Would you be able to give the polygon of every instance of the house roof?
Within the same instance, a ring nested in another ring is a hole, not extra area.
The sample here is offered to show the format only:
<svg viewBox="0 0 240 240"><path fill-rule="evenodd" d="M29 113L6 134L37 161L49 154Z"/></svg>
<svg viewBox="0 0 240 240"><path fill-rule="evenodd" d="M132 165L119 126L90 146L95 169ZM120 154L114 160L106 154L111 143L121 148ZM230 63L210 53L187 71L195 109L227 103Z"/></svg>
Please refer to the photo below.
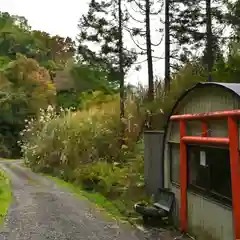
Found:
<svg viewBox="0 0 240 240"><path fill-rule="evenodd" d="M74 82L72 78L71 77L69 72L65 70L66 71L56 71L56 75L54 79L53 80L54 83L57 91L67 90L74 89L75 85L74 87Z"/></svg>

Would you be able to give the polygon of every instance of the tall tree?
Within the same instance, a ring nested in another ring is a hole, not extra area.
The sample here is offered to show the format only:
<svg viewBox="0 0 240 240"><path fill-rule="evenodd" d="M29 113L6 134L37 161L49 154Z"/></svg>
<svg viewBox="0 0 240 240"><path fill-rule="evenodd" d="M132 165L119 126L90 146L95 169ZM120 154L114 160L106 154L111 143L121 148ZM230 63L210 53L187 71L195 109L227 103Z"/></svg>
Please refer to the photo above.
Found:
<svg viewBox="0 0 240 240"><path fill-rule="evenodd" d="M232 37L236 39L234 40L239 40L240 38L239 33L240 35L240 0L235 0L237 1L228 1L227 5L228 9L228 11L225 17L226 17L227 22L229 23L233 31L232 32Z"/></svg>
<svg viewBox="0 0 240 240"><path fill-rule="evenodd" d="M106 1L91 0L89 4L89 9L86 15L82 15L79 23L79 27L80 33L78 39L78 48L79 60L83 63L93 65L101 66L103 69L108 71L108 80L117 83L119 86L121 73L119 73L120 68L119 67L119 22L118 18L119 10L119 4L117 0L104 0ZM136 60L136 54L134 49L128 49L125 45L122 48L122 63L124 74L126 74L132 65ZM126 23L128 19L122 10L122 28Z"/></svg>
<svg viewBox="0 0 240 240"><path fill-rule="evenodd" d="M146 31L146 44L147 54L148 72L148 101L151 102L154 100L154 82L153 69L152 52L151 33L150 15L151 11L150 9L151 5L150 4L150 0L145 0L145 13Z"/></svg>
<svg viewBox="0 0 240 240"><path fill-rule="evenodd" d="M171 55L173 67L175 67L174 62L178 65L192 59L195 55L201 56L204 49L209 45L209 51L211 46L212 51L211 55L213 56L218 50L219 45L217 44L225 39L222 36L225 24L223 16L224 15L223 11L225 2L224 0L218 0L214 1L214 6L207 0L173 0L175 1L170 0L170 28L171 44L172 48ZM207 55L205 55L205 60L208 61ZM207 54L210 52L206 49L205 52ZM213 62L213 57L211 57L211 62ZM209 62L209 66L213 64ZM213 44L213 39L216 43ZM205 63L207 66L208 64L206 61ZM208 28L208 31L205 30ZM210 39L210 35L212 36Z"/></svg>
<svg viewBox="0 0 240 240"><path fill-rule="evenodd" d="M162 9L162 0L141 0L137 1L133 0L129 0L130 6L128 9L128 14L130 19L132 20L131 25L134 25L134 27L131 26L126 29L129 32L134 44L140 51L140 55L146 56L147 65L148 71L148 101L151 102L154 100L154 76L153 63L153 59L158 59L161 57L153 55L154 47L158 47L162 41L162 37L160 37L160 41L157 43L153 43L156 41L152 41L152 33L156 28L152 23L153 18L160 14ZM142 45L140 42L143 41ZM144 61L140 62L143 63Z"/></svg>
<svg viewBox="0 0 240 240"><path fill-rule="evenodd" d="M167 93L170 89L170 17L169 12L170 4L170 0L165 0L165 72L164 81L165 93Z"/></svg>
<svg viewBox="0 0 240 240"><path fill-rule="evenodd" d="M211 82L212 80L212 70L214 62L213 50L212 37L213 39L212 28L212 13L211 4L211 0L206 0L206 41L207 57L208 75L208 81Z"/></svg>
<svg viewBox="0 0 240 240"><path fill-rule="evenodd" d="M30 58L33 58L42 64L47 65L47 61L53 61L64 66L68 60L72 57L75 51L75 47L74 42L71 38L63 38L59 36L51 36L47 33L39 31L31 31L31 27L28 25L28 21L23 17L15 15L13 16L7 13L0 13L0 54L7 56L12 59L16 59L16 54L20 53Z"/></svg>
<svg viewBox="0 0 240 240"><path fill-rule="evenodd" d="M120 132L121 136L120 140L120 144L121 148L124 143L124 133L125 129L124 118L124 105L125 101L124 86L124 72L123 45L123 26L122 22L123 18L122 7L122 0L118 0L118 26L119 40L118 44L119 52L119 70L120 88L120 121L121 127Z"/></svg>

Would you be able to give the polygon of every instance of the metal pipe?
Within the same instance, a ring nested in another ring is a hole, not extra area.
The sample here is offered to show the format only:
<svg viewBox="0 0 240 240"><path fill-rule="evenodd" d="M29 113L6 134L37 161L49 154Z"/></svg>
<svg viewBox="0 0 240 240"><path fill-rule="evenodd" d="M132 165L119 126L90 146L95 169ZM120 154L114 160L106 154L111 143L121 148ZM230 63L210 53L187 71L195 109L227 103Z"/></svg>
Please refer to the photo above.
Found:
<svg viewBox="0 0 240 240"><path fill-rule="evenodd" d="M228 120L228 129L229 139L230 161L231 173L232 193L233 217L234 221L235 239L240 239L240 193L239 189L240 177L240 171L239 150L239 136L238 125L236 121L231 117L229 117Z"/></svg>
<svg viewBox="0 0 240 240"><path fill-rule="evenodd" d="M230 110L232 111L227 111L211 112L207 113L191 114L176 115L172 115L170 118L170 120L174 121L175 120L200 120L217 119L221 119L229 117L229 116L234 117L240 118L240 110Z"/></svg>
<svg viewBox="0 0 240 240"><path fill-rule="evenodd" d="M228 145L229 143L229 139L227 138L211 137L203 137L199 136L201 137L195 136L186 136L182 137L182 139L185 143L192 144L196 143L201 144L205 144L222 145Z"/></svg>
<svg viewBox="0 0 240 240"><path fill-rule="evenodd" d="M207 137L208 133L208 126L206 122L204 121L202 121L201 125L202 135L201 133L202 137Z"/></svg>
<svg viewBox="0 0 240 240"><path fill-rule="evenodd" d="M181 120L180 123L180 184L181 202L180 213L181 221L180 225L182 233L187 231L187 147L183 139L186 135L187 131L186 130L186 124L185 122Z"/></svg>

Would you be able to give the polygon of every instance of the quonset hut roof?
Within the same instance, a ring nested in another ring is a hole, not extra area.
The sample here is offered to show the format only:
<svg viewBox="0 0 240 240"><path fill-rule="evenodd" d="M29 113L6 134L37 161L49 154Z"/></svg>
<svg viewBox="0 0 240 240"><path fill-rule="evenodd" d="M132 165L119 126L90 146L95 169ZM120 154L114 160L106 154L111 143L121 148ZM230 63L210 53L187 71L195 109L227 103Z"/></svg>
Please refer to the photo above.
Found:
<svg viewBox="0 0 240 240"><path fill-rule="evenodd" d="M174 105L168 117L165 127L165 131L164 135L163 144L165 144L166 139L166 135L170 119L171 115L173 115L174 112L180 101L189 93L193 90L194 90L198 88L202 88L210 86L214 86L223 88L227 91L229 91L238 98L240 102L240 83L232 83L214 82L201 82L199 83L198 83L184 92L179 98ZM164 145L163 146L164 148Z"/></svg>
<svg viewBox="0 0 240 240"><path fill-rule="evenodd" d="M167 126L170 118L170 117L173 113L178 104L187 94L193 90L198 89L196 88L201 88L209 86L214 86L221 87L225 89L240 98L240 83L231 83L213 82L201 82L199 83L198 83L184 92L177 101L174 105L168 118L167 124Z"/></svg>
<svg viewBox="0 0 240 240"><path fill-rule="evenodd" d="M222 87L227 89L228 90L233 91L231 92L238 94L236 95L240 96L240 83L229 83L213 82L207 82L203 83L199 83L194 86L197 87L199 85L214 85Z"/></svg>

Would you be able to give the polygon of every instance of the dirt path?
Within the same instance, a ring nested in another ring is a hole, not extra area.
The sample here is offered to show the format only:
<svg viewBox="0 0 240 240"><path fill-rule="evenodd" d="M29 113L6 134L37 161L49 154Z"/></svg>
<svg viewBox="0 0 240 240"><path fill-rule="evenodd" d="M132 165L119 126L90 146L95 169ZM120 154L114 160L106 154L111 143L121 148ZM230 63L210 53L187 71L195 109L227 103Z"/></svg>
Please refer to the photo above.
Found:
<svg viewBox="0 0 240 240"><path fill-rule="evenodd" d="M6 162L1 161L0 166L9 176L12 182L14 197L14 202L9 210L9 214L6 219L6 223L4 228L0 233L0 240L45 240L49 239L68 240L138 240L148 239L155 240L159 239L164 240L167 239L158 237L148 236L128 225L120 225L113 220L109 220L98 210L92 206L89 201L82 199L80 200L74 197L70 192L61 189L52 181L36 174L27 169L23 168L19 165L20 161ZM167 238L169 240L173 238Z"/></svg>

